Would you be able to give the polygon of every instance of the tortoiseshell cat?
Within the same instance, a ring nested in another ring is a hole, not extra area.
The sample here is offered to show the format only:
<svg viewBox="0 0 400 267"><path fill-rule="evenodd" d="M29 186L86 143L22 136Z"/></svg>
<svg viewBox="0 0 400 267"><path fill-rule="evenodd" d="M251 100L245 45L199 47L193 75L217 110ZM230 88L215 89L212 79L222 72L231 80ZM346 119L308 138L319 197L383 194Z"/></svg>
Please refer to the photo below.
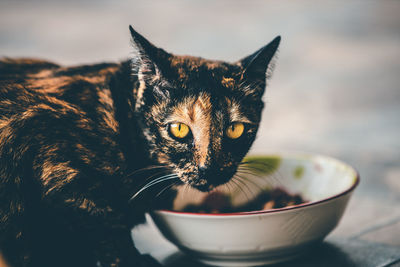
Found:
<svg viewBox="0 0 400 267"><path fill-rule="evenodd" d="M260 121L263 104L262 100L269 66L280 42L280 37L246 58L232 64L186 56L176 56L154 46L130 27L135 52L134 59L117 64L100 64L65 68L49 62L29 59L0 59L0 246L2 254L11 266L38 266L43 267L70 266L159 266L154 259L139 254L132 241L130 231L133 226L143 221L143 213L151 207L151 201L159 190L141 192L142 197L129 203L129 199L152 180L164 186L169 183L184 183L203 191L208 191L216 186L227 182L234 174L239 163L248 151L255 138Z"/></svg>

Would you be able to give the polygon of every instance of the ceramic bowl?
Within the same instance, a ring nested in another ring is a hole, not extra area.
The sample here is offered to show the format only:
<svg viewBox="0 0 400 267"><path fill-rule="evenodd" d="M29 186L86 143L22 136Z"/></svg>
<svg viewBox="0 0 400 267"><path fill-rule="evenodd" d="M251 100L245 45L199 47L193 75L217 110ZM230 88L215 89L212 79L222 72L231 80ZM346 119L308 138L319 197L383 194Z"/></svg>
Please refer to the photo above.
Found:
<svg viewBox="0 0 400 267"><path fill-rule="evenodd" d="M343 213L353 191L359 182L359 175L352 167L338 160L326 156L295 153L283 153L279 154L247 157L244 161L251 163L255 174L247 174L246 186L223 186L230 195L232 205L239 205L245 203L261 188L270 189L276 187L284 187L288 193L298 193L309 202L293 206L277 209L232 213L203 214L182 212L183 208L190 204L200 203L204 198L204 194L196 191L188 191L187 187L180 189L175 200L173 210L163 210L155 211L150 214L155 223L163 235L184 252L203 263L215 266L257 266L289 260L299 255L315 243L320 242L336 227Z"/></svg>

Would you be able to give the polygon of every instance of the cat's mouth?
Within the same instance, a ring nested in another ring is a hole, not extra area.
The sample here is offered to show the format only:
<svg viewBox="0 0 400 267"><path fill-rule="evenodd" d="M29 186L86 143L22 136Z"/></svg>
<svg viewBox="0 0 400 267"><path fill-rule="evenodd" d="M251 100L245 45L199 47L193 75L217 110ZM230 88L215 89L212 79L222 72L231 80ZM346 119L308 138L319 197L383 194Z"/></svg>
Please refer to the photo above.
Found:
<svg viewBox="0 0 400 267"><path fill-rule="evenodd" d="M219 174L212 176L203 178L199 178L191 181L186 183L190 185L190 186L200 191L205 192L209 192L221 185L228 183L231 179L234 176L235 172L232 174L224 174L226 175Z"/></svg>
<svg viewBox="0 0 400 267"><path fill-rule="evenodd" d="M202 192L209 192L213 190L217 187L225 184L231 181L235 176L238 170L239 164L231 164L228 166L223 166L217 165L206 167L195 167L190 168L186 166L179 167L175 167L174 172L179 179L181 183L189 186Z"/></svg>
<svg viewBox="0 0 400 267"><path fill-rule="evenodd" d="M219 185L217 185L211 184L207 182L205 183L190 183L189 185L194 188L198 190L203 192L207 192L211 191Z"/></svg>

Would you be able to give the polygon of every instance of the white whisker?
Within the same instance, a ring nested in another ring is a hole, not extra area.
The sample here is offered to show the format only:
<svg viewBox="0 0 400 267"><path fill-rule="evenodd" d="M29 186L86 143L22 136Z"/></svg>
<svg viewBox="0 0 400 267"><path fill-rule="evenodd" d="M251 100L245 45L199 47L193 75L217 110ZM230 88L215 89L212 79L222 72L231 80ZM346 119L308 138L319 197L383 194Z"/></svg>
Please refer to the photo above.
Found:
<svg viewBox="0 0 400 267"><path fill-rule="evenodd" d="M170 174L158 178L150 182L143 187L131 197L129 201L131 201L136 198L139 194L150 187L165 181L175 179L179 179L177 175L175 174Z"/></svg>

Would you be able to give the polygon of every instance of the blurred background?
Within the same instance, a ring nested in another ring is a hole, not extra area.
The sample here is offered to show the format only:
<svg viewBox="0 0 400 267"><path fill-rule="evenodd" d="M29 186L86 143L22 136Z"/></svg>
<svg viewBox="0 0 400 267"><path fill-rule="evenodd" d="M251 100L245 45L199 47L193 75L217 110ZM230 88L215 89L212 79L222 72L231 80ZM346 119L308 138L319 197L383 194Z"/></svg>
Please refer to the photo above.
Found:
<svg viewBox="0 0 400 267"><path fill-rule="evenodd" d="M265 97L267 103L257 141L253 146L252 153L261 153L279 150L299 150L330 155L348 162L359 170L362 180L339 228L334 232L334 236L356 236L362 239L391 245L400 246L400 238L393 238L391 233L400 231L400 75L400 1L235 1L229 0L175 1L160 1L104 0L90 1L32 0L28 1L0 0L0 56L21 57L39 57L67 65L108 61L117 61L127 58L130 53L129 24L155 44L173 53L186 54L229 61L235 61L255 51L278 35L283 36L274 75L269 83ZM385 232L381 230L386 227L392 227Z"/></svg>

